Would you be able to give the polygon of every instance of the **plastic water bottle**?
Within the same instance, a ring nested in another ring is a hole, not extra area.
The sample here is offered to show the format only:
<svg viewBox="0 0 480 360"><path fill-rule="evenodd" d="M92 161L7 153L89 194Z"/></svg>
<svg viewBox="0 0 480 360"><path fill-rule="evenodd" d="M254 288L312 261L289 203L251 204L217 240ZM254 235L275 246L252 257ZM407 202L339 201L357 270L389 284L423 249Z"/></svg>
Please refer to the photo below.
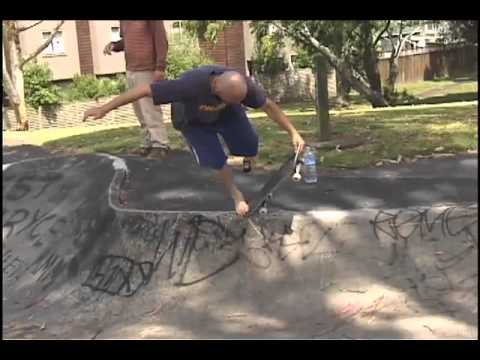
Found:
<svg viewBox="0 0 480 360"><path fill-rule="evenodd" d="M303 167L304 173L304 179L305 183L316 183L318 180L317 172L316 167L316 156L314 151L311 147L307 146L305 149L304 156L304 163Z"/></svg>

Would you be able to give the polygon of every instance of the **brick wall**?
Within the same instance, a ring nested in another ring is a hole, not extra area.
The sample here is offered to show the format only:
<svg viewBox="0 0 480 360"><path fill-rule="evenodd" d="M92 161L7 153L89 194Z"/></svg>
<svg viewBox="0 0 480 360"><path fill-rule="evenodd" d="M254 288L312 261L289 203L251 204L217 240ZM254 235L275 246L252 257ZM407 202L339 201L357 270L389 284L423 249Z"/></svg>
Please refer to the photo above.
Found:
<svg viewBox="0 0 480 360"><path fill-rule="evenodd" d="M77 102L69 104L64 104L55 110L41 111L40 112L31 108L27 108L27 113L31 130L36 130L48 128L64 128L82 126L110 125L115 124L127 124L138 125L138 121L134 113L132 106L125 106L110 112L107 116L100 120L91 120L86 122L82 122L83 113L87 109L96 105L107 102L114 97L101 99L99 103L93 100L85 102ZM13 130L17 129L16 119L13 110L7 110L5 113L6 117L4 120L7 130ZM170 105L162 105L164 121L170 122Z"/></svg>
<svg viewBox="0 0 480 360"><path fill-rule="evenodd" d="M77 34L79 57L80 68L81 74L94 74L94 68L92 51L92 47L90 35L90 28L88 20L75 20Z"/></svg>
<svg viewBox="0 0 480 360"><path fill-rule="evenodd" d="M243 21L235 21L232 25L228 26L224 31L219 34L217 42L213 45L205 41L200 41L200 46L208 55L214 59L215 63L233 68L245 74L246 74L246 69L245 48L243 34Z"/></svg>

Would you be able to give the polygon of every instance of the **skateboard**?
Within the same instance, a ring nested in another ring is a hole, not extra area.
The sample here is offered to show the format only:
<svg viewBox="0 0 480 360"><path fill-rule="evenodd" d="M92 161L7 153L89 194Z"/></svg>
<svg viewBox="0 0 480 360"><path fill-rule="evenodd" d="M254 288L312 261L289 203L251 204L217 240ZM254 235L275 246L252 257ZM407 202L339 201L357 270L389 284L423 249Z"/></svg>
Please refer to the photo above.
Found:
<svg viewBox="0 0 480 360"><path fill-rule="evenodd" d="M299 182L302 178L300 172L303 162L299 157L299 148L295 153L290 156L280 168L276 170L251 202L249 202L250 210L247 216L248 217L258 212L260 215L264 215L268 213L268 202L273 198L273 193L280 184L285 178L290 176L294 182Z"/></svg>

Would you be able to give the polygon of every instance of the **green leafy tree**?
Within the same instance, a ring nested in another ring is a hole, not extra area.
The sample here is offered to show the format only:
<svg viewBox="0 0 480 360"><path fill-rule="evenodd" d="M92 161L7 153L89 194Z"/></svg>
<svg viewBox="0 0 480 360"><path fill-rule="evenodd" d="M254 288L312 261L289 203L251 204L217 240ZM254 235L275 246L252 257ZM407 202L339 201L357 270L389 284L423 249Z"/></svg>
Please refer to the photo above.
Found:
<svg viewBox="0 0 480 360"><path fill-rule="evenodd" d="M177 34L175 35L170 42L169 51L167 57L167 67L166 71L168 79L174 79L186 71L200 66L214 63L214 61L205 54L203 50L199 47L197 39L188 34L182 34L182 37Z"/></svg>
<svg viewBox="0 0 480 360"><path fill-rule="evenodd" d="M478 20L450 20L448 21L443 21L446 25L445 30L446 39L450 42L456 43L457 42L462 42L467 44L476 45L478 44Z"/></svg>
<svg viewBox="0 0 480 360"><path fill-rule="evenodd" d="M14 20L3 20L2 23L2 84L6 93L7 93L17 121L19 125L19 130L28 130L29 126L26 109L24 75L24 66L35 58L45 49L46 49L56 35L63 24L64 20L59 21L52 31L50 36L31 53L27 55L21 48L20 37L20 33L27 31L41 24L43 20L37 21L27 26L19 26L18 21Z"/></svg>
<svg viewBox="0 0 480 360"><path fill-rule="evenodd" d="M288 66L281 51L284 44L282 40L273 35L265 34L259 38L255 45L254 70L259 73L274 76L285 71Z"/></svg>
<svg viewBox="0 0 480 360"><path fill-rule="evenodd" d="M342 77L343 81L349 84L376 107L389 106L382 94L379 79L375 49L384 31L385 24L375 21L307 21L301 20L269 21L256 21L252 22L254 32L268 28L282 36L287 36L293 40L296 45L306 50L311 56L319 55L325 58L329 64L337 70L337 74Z"/></svg>

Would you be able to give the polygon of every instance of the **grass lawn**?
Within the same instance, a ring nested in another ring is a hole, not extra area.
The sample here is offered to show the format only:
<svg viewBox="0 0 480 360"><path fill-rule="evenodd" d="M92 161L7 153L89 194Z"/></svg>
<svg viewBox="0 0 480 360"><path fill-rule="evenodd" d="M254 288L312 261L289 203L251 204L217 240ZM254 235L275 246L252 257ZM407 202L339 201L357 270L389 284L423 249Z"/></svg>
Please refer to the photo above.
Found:
<svg viewBox="0 0 480 360"><path fill-rule="evenodd" d="M358 136L366 140L366 144L339 152L335 150L318 150L317 155L321 166L329 168L358 168L375 164L382 159L396 160L400 154L404 159L412 156L431 154L437 147L443 147L442 152L451 152L456 153L478 148L478 102L471 99L477 99L479 83L471 78L450 80L430 81L400 85L399 90L406 89L426 104L373 109L366 101L354 95L352 105L349 109L332 109L330 113L334 139L340 139L346 136ZM26 132L4 132L4 138L42 145L53 151L66 151L80 153L107 152L111 154L128 152L140 146L141 130L138 126L113 126L105 125L63 129L49 129ZM257 128L261 138L258 166L270 168L278 166L292 149L289 137L260 111L250 111L249 115ZM317 125L314 102L285 104L281 106L308 142L315 142L317 138ZM167 124L172 147L188 150L180 134Z"/></svg>
<svg viewBox="0 0 480 360"><path fill-rule="evenodd" d="M319 161L323 159L320 166L330 168L340 167L345 168L357 168L372 165L382 159L396 159L401 154L403 158L430 154L438 147L443 147L442 152L461 152L478 148L478 127L477 102L464 103L400 107L381 109L332 112L331 117L334 136L340 138L346 135L353 135L368 139L364 145L339 152L335 150L326 151L320 150L316 152ZM127 152L139 146L141 130L138 126L105 130L48 141L43 144L51 150L65 150L80 153L107 152L113 154ZM258 166L268 168L278 166L292 150L290 139L275 123L266 117L257 115L252 117L261 138ZM316 142L316 121L314 113L304 111L296 105L283 108L307 142ZM173 148L188 150L179 133L167 125Z"/></svg>
<svg viewBox="0 0 480 360"><path fill-rule="evenodd" d="M447 80L422 81L411 83L400 84L396 87L399 92L406 91L417 98L415 105L430 104L435 104L465 101L473 101L477 100L478 94L478 80L473 76L468 77ZM355 111L372 109L371 104L357 93L356 91L352 90L351 95L351 105L348 109L335 107L334 102L330 103L332 112L339 111L351 110ZM315 105L312 100L311 102L297 102L288 104L289 108L294 109L298 113L308 113L315 112ZM259 110L251 110L250 114L262 114L263 112Z"/></svg>

